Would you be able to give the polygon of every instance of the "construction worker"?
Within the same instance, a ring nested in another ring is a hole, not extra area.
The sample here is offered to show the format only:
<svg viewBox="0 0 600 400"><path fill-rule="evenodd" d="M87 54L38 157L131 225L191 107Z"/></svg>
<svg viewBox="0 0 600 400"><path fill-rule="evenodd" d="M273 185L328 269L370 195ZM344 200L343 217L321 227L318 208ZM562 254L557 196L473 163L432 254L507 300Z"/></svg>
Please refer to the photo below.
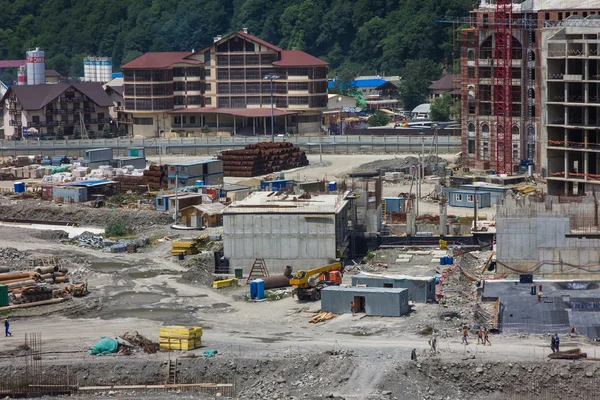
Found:
<svg viewBox="0 0 600 400"><path fill-rule="evenodd" d="M5 337L13 336L12 335L10 331L9 332L10 324L9 320L7 317L4 322L5 330Z"/></svg>
<svg viewBox="0 0 600 400"><path fill-rule="evenodd" d="M537 293L538 302L541 302L541 299L542 293L540 292Z"/></svg>
<svg viewBox="0 0 600 400"><path fill-rule="evenodd" d="M437 349L437 339L434 332L431 337L429 342L431 347L431 351L434 353L436 353Z"/></svg>
<svg viewBox="0 0 600 400"><path fill-rule="evenodd" d="M467 345L468 345L468 332L467 327L463 327L462 333L462 337L461 344L463 343Z"/></svg>
<svg viewBox="0 0 600 400"><path fill-rule="evenodd" d="M478 339L478 340L477 344L479 345L481 340L481 344L485 344L485 343L483 339L483 332L481 326L482 325L478 325L477 335Z"/></svg>
<svg viewBox="0 0 600 400"><path fill-rule="evenodd" d="M556 341L554 336L552 336L551 340L551 344L550 346L553 353L557 352L556 351Z"/></svg>
<svg viewBox="0 0 600 400"><path fill-rule="evenodd" d="M491 342L489 340L489 330L486 328L484 328L484 339L483 343L484 345L488 342L491 347Z"/></svg>
<svg viewBox="0 0 600 400"><path fill-rule="evenodd" d="M413 349L411 352L411 361L417 361L417 356L416 349Z"/></svg>
<svg viewBox="0 0 600 400"><path fill-rule="evenodd" d="M352 300L350 304L350 308L353 318L355 315L355 305L353 301Z"/></svg>
<svg viewBox="0 0 600 400"><path fill-rule="evenodd" d="M555 347L557 352L561 351L559 350L560 344L560 340L558 334L556 333L554 338L555 342Z"/></svg>

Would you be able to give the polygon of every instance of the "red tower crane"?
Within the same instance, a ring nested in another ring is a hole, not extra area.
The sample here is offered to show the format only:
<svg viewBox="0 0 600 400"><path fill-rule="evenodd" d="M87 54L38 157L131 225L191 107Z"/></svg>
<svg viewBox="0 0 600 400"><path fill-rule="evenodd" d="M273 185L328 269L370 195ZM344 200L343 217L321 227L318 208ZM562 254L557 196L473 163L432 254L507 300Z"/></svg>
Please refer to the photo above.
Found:
<svg viewBox="0 0 600 400"><path fill-rule="evenodd" d="M512 174L513 170L512 151L512 26L512 0L496 0L495 21L495 73L494 77L495 95L496 137L496 170L498 174Z"/></svg>

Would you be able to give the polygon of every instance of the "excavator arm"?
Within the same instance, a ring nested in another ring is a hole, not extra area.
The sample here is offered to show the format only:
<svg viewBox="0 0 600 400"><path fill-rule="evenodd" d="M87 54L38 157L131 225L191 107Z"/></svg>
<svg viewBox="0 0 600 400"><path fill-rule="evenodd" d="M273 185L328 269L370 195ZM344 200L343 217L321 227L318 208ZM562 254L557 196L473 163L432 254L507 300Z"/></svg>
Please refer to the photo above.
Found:
<svg viewBox="0 0 600 400"><path fill-rule="evenodd" d="M316 268L309 270L305 270L297 271L294 276L290 281L291 286L295 289L299 289L306 288L310 287L309 280L313 277L317 278L320 275L328 272L334 270L341 270L342 266L340 262L336 262L328 265Z"/></svg>

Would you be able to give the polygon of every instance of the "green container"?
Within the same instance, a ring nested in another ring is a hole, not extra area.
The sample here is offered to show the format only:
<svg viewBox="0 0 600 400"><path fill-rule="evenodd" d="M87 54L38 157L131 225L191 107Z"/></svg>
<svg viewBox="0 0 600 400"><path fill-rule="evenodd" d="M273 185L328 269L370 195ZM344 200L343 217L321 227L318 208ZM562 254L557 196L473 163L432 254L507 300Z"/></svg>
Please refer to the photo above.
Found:
<svg viewBox="0 0 600 400"><path fill-rule="evenodd" d="M243 268L236 268L235 270L234 268L235 278L240 279L244 278L243 277Z"/></svg>
<svg viewBox="0 0 600 400"><path fill-rule="evenodd" d="M8 287L5 285L0 285L0 307L4 307L9 305L8 296Z"/></svg>

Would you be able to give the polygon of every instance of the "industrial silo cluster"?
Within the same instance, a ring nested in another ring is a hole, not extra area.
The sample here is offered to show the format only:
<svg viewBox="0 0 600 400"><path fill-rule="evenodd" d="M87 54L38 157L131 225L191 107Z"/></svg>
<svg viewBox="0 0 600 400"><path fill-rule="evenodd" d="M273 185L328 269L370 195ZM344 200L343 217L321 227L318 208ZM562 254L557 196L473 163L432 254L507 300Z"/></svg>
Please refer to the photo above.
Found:
<svg viewBox="0 0 600 400"><path fill-rule="evenodd" d="M26 52L26 66L19 67L17 83L19 85L31 85L44 84L46 83L45 68L45 52L36 47L35 49Z"/></svg>
<svg viewBox="0 0 600 400"><path fill-rule="evenodd" d="M108 57L97 57L89 56L84 59L84 82L99 82L104 83L109 82L112 78L112 59Z"/></svg>

